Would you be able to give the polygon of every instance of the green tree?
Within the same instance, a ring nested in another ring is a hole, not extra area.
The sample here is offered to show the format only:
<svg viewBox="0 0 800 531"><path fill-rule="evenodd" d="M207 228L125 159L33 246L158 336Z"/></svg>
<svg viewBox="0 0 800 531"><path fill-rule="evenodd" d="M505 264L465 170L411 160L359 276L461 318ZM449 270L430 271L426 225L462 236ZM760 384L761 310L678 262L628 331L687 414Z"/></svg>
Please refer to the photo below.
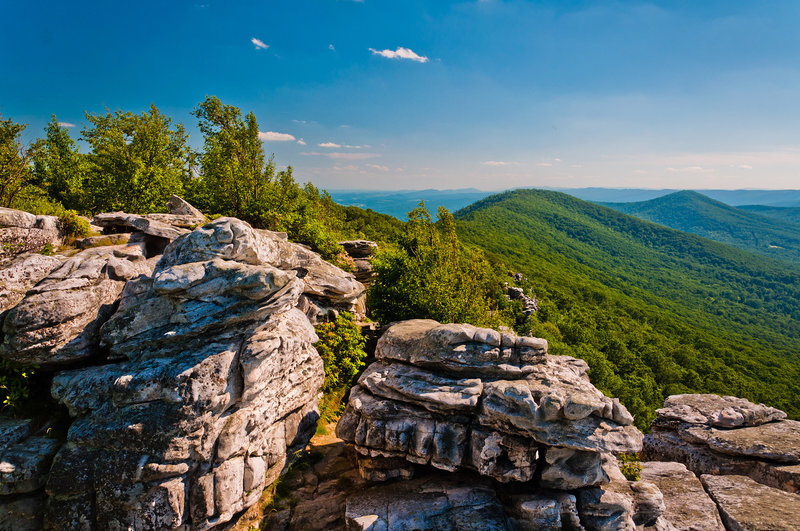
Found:
<svg viewBox="0 0 800 531"><path fill-rule="evenodd" d="M163 210L166 202L172 194L181 194L190 174L189 166L191 155L184 127L180 124L173 125L171 119L160 112L155 106L151 104L150 111L138 115L128 112L118 111L95 115L86 113L90 125L82 130L82 136L93 150L88 156L89 163L86 187L87 197L86 209L93 212L112 210L123 210L134 213L141 213Z"/></svg>
<svg viewBox="0 0 800 531"><path fill-rule="evenodd" d="M83 186L87 171L87 159L79 152L77 142L72 139L67 129L58 124L57 117L53 114L45 129L45 136L34 158L34 177L37 184L54 200L60 202L66 209L82 210L85 203Z"/></svg>
<svg viewBox="0 0 800 531"><path fill-rule="evenodd" d="M24 146L21 140L21 134L28 126L16 123L9 119L3 120L0 115L0 207L15 207L25 194L27 188L33 184L33 174L32 161L40 147L39 143L34 143L28 146Z"/></svg>
<svg viewBox="0 0 800 531"><path fill-rule="evenodd" d="M415 318L431 318L443 322L467 322L479 325L492 325L507 324L509 318L497 309L504 299L496 289L501 285L494 268L480 253L464 248L457 237L453 217L445 208L440 206L437 223L433 222L423 202L419 207L409 213L401 248L388 250L380 254L375 262L376 278L368 294L372 314L382 322Z"/></svg>
<svg viewBox="0 0 800 531"><path fill-rule="evenodd" d="M274 175L275 167L272 159L265 165L265 155L258 134L258 126L255 116L251 111L243 118L240 108L223 104L216 96L209 96L192 112L199 120L199 127L205 139L203 152L200 156L200 179L194 183L193 198L201 208L244 219L251 218L259 211L259 205L266 197L271 179Z"/></svg>

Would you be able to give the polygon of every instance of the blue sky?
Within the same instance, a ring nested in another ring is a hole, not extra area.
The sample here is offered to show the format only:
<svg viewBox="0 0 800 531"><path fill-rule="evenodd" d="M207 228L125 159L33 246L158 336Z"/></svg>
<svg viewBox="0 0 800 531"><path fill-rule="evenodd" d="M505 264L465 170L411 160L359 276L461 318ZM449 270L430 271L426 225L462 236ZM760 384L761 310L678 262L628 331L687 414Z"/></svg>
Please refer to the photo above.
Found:
<svg viewBox="0 0 800 531"><path fill-rule="evenodd" d="M332 189L478 188L492 190L524 186L687 188L800 188L800 2L726 0L653 2L375 0L136 2L49 2L0 0L0 114L29 125L28 138L37 137L52 112L78 136L85 111L101 112L106 108L142 112L152 103L187 127L196 148L203 143L190 112L208 93L257 115L267 153L274 153L279 166L293 165L296 179Z"/></svg>

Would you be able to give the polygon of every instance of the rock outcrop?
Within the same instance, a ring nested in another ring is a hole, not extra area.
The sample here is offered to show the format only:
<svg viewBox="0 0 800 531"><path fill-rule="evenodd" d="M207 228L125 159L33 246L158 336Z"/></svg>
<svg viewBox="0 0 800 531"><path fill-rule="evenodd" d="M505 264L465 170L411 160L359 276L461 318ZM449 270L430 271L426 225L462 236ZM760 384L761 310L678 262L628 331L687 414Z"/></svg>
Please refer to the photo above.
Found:
<svg viewBox="0 0 800 531"><path fill-rule="evenodd" d="M725 531L717 507L705 491L699 479L681 463L652 461L642 463L643 468L641 478L657 486L663 496L665 508L664 517L669 522L677 529L683 531Z"/></svg>
<svg viewBox="0 0 800 531"><path fill-rule="evenodd" d="M644 440L644 457L649 460L680 462L696 474L729 474L747 476L760 483L791 492L800 492L800 422L787 419L783 411L739 398L700 394L670 396L665 402L664 408L657 410L657 416L652 425L652 431Z"/></svg>
<svg viewBox="0 0 800 531"><path fill-rule="evenodd" d="M113 313L126 281L152 271L154 260L146 260L144 245L140 243L126 245L98 247L84 250L68 259L29 290L22 301L8 311L2 325L4 336L0 351L1 357L19 364L44 368L53 368L87 360L98 354L99 329Z"/></svg>
<svg viewBox="0 0 800 531"><path fill-rule="evenodd" d="M344 249L347 254L352 258L355 269L354 274L357 280L367 286L370 284L375 275L372 263L372 258L377 250L378 246L376 243L368 240L351 240L347 241L342 241L338 242Z"/></svg>
<svg viewBox="0 0 800 531"><path fill-rule="evenodd" d="M717 504L726 529L738 531L783 531L796 530L800 524L800 496L760 484L748 477L731 475L722 476L702 475L701 479L710 496Z"/></svg>
<svg viewBox="0 0 800 531"><path fill-rule="evenodd" d="M602 453L639 451L642 434L631 425L633 419L623 405L599 393L588 380L586 364L578 359L546 355L547 341L528 337L518 337L468 325L443 325L431 320L404 321L389 328L377 343L376 362L367 369L351 392L349 404L337 427L337 435L354 444L361 457L362 475L373 480L412 476L415 465L428 465L447 471L471 469L502 482L533 480L538 471L545 486L568 484L570 489L600 483L607 479L601 467Z"/></svg>
<svg viewBox="0 0 800 531"><path fill-rule="evenodd" d="M23 211L0 207L0 266L5 266L4 261L14 256L27 252L38 252L47 245L58 246L63 239L59 228L58 218L54 216L36 215Z"/></svg>
<svg viewBox="0 0 800 531"><path fill-rule="evenodd" d="M353 276L326 262L306 247L288 242L285 235L257 230L238 220L224 217L193 231L180 227L203 216L176 200L173 213L147 217L115 214L98 218L108 230L134 230L132 235L98 237L72 256L54 258L53 271L32 257L17 260L35 260L36 271L5 273L16 282L6 297L10 310L4 315L2 357L24 366L36 365L40 371L54 371L51 393L73 416L65 442L33 430L31 421L0 421L0 529L41 529L206 529L222 524L259 499L264 488L276 480L296 448L304 446L314 430L324 369L313 344L317 339L311 323L329 312L354 308L364 289Z"/></svg>
<svg viewBox="0 0 800 531"><path fill-rule="evenodd" d="M646 482L630 483L622 477L611 454L639 451L643 435L632 425L633 418L618 400L606 397L589 383L587 364L574 358L547 355L547 341L466 325L443 325L431 320L411 320L392 325L378 341L374 363L366 369L351 392L348 405L337 426L337 435L355 446L362 477L370 480L405 479L437 469L448 472L471 473L509 485L498 490L507 514L526 522L522 528L549 528L566 513L578 515L589 529L610 528L603 518L634 525L654 524L663 514L663 502L652 501L660 496L656 487ZM394 519L392 511L405 511L403 504L417 505L416 513L438 514L436 507L451 507L457 513L461 510L448 489L448 476L439 474L445 483L430 488L440 502L420 506L413 497L388 507L371 526ZM348 503L349 522L366 522L360 514L370 494ZM477 496L490 506L486 493L472 493L463 485L455 498ZM510 497L515 485L525 485L523 497ZM380 492L377 497L391 499L392 495ZM563 492L580 490L579 497ZM485 525L500 526L497 519Z"/></svg>
<svg viewBox="0 0 800 531"><path fill-rule="evenodd" d="M66 259L62 256L49 256L33 253L24 253L7 260L0 270L0 314L18 304L24 297L26 292L44 278Z"/></svg>

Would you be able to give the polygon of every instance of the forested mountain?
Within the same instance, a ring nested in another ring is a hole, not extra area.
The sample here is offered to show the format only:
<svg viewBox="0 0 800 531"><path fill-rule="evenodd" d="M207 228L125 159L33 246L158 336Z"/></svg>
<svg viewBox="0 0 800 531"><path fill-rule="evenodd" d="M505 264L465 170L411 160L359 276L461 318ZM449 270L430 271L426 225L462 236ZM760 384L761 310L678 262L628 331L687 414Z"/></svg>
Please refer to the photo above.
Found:
<svg viewBox="0 0 800 531"><path fill-rule="evenodd" d="M800 207L785 207L758 205L742 205L735 208L767 217L800 225Z"/></svg>
<svg viewBox="0 0 800 531"><path fill-rule="evenodd" d="M670 227L775 258L794 261L800 258L800 226L786 220L778 220L728 205L693 191L681 191L647 201L626 203L605 203L604 205L621 212Z"/></svg>
<svg viewBox="0 0 800 531"><path fill-rule="evenodd" d="M687 392L711 392L742 396L777 405L798 416L800 412L800 320L800 274L789 265L690 234L657 225L557 192L534 190L518 190L488 197L456 213L458 232L463 242L484 249L492 258L524 274L541 307L528 327L532 333L549 339L552 353L574 355L586 359L592 368L592 379L598 386L621 398L642 416L653 410L666 395Z"/></svg>

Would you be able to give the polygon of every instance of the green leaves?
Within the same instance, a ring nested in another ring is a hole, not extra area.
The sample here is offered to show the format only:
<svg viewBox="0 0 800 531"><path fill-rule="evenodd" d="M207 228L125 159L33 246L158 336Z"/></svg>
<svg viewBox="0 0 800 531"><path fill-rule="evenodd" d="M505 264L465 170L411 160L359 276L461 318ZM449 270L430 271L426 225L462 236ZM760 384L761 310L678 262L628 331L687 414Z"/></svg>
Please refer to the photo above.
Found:
<svg viewBox="0 0 800 531"><path fill-rule="evenodd" d="M336 317L334 321L322 323L314 327L319 339L315 346L324 363L326 377L323 387L323 392L328 393L351 385L356 375L363 366L366 355L364 348L366 341L353 315L343 311Z"/></svg>
<svg viewBox="0 0 800 531"><path fill-rule="evenodd" d="M173 125L172 120L161 113L153 104L150 110L139 115L120 111L99 115L86 114L90 125L82 130L83 139L91 146L92 151L88 156L88 176L85 184L86 208L92 212L122 210L133 213L162 212L167 201L172 194L181 194L190 175L189 167L190 155L185 129L181 124Z"/></svg>

